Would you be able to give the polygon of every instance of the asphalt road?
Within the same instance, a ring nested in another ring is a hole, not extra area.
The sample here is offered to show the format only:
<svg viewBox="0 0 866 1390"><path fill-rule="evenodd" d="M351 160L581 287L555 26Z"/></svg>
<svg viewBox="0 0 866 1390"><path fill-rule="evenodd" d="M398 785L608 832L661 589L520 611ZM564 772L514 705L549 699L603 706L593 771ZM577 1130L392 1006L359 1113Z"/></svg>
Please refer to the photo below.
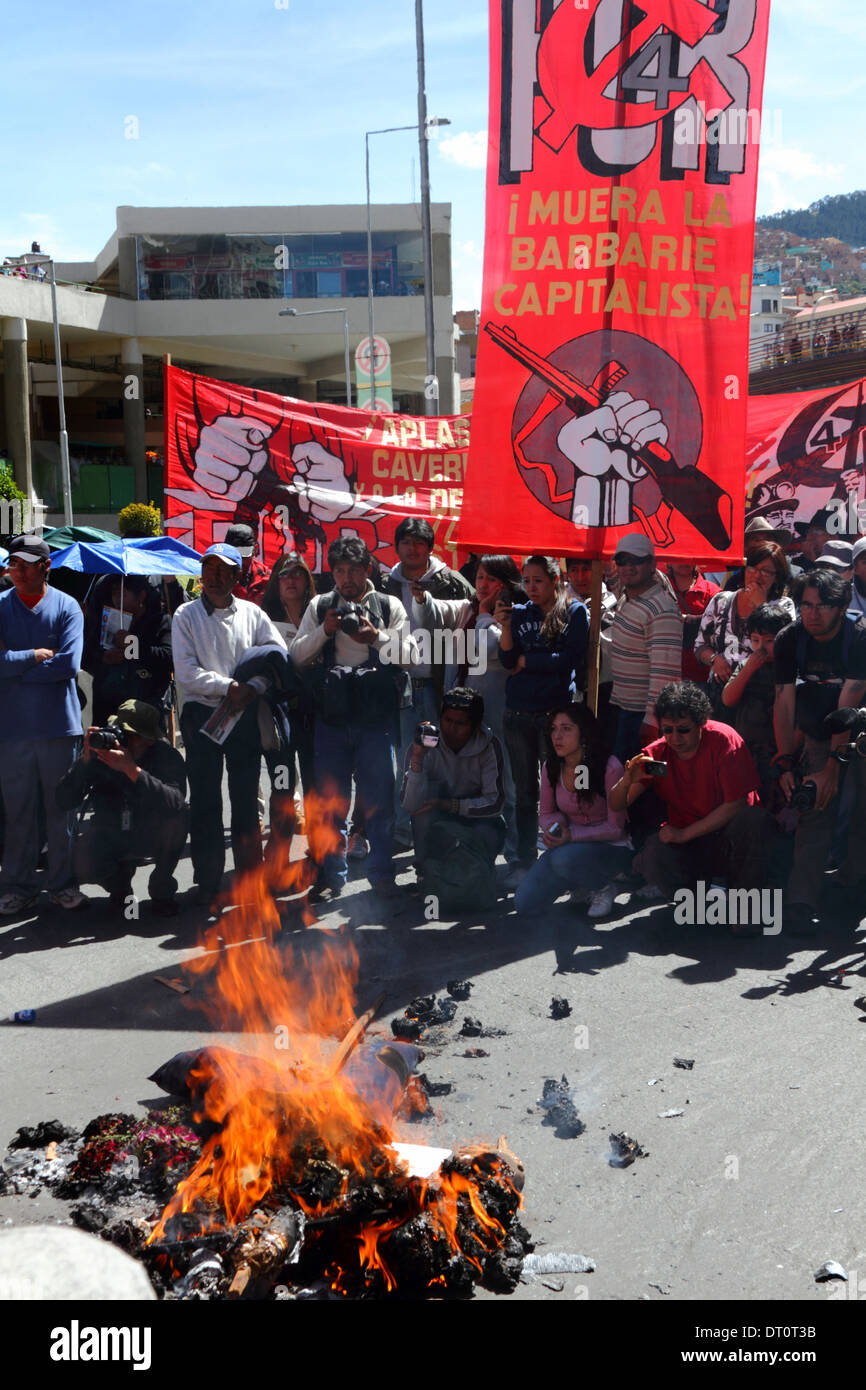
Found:
<svg viewBox="0 0 866 1390"><path fill-rule="evenodd" d="M373 1032L385 1038L408 1001L459 976L475 983L453 1023L425 1038L423 1069L431 1080L454 1083L432 1118L406 1126L406 1139L448 1147L505 1135L526 1167L525 1221L541 1251L582 1253L597 1261L594 1274L561 1276L561 1292L539 1283L521 1285L512 1297L521 1300L826 1300L834 1286L814 1283L814 1271L829 1258L866 1277L866 1235L862 1212L862 1136L866 1127L866 1097L858 1076L866 1054L866 1020L853 1002L866 991L863 938L839 929L808 945L779 936L734 941L722 927L678 927L661 907L631 911L624 895L612 920L593 926L573 907L561 903L546 919L517 921L506 899L497 911L461 924L425 921L423 901L407 896L384 909L368 890L361 864L342 899L309 931L284 931L287 963L300 942L312 960L323 942L358 949L358 1010L387 992ZM90 888L91 906L72 915L50 907L0 926L0 1019L26 1007L38 1010L34 1026L1 1023L0 1147L22 1126L55 1117L79 1127L103 1111L140 1109L162 1098L146 1076L176 1051L236 1035L214 1033L192 996L181 997L157 982L195 954L203 917L189 906L172 922L150 917L145 900L139 921L124 921L98 889ZM566 1076L585 1132L561 1139L537 1105L545 1080ZM0 1222L31 1223L66 1216L66 1208L44 1194L0 1198ZM649 1152L624 1170L609 1166L609 1135L624 1130ZM502 1035L467 1039L459 1031L467 1013ZM572 1015L556 1022L548 1016L552 995L568 998ZM412 881L408 854L400 859L400 882ZM180 866L181 890L192 884L188 858ZM144 900L146 871L138 870L133 890ZM695 1059L692 1071L674 1067L673 1057ZM481 1059L462 1055L473 1046L489 1053ZM839 968L848 968L840 985L829 981Z"/></svg>

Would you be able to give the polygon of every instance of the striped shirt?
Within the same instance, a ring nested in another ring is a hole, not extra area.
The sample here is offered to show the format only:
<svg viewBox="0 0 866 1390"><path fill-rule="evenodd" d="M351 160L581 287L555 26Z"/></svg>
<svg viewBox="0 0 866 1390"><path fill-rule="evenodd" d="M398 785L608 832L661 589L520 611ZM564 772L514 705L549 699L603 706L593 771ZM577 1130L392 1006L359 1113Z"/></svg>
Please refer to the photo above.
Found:
<svg viewBox="0 0 866 1390"><path fill-rule="evenodd" d="M677 602L660 582L656 583L635 598L621 597L610 631L613 680L611 703L622 709L635 712L645 711L645 722L655 725L654 705L660 691L668 683L682 679L682 617Z"/></svg>

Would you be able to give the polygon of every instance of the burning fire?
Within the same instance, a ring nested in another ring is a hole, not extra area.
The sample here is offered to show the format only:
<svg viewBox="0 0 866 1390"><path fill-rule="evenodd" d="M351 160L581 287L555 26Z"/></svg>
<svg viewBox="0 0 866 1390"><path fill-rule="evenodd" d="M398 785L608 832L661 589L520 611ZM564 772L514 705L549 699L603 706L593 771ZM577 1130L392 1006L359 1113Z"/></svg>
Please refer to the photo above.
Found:
<svg viewBox="0 0 866 1390"><path fill-rule="evenodd" d="M219 1049L219 1064L192 1074L201 1098L195 1121L209 1121L215 1132L204 1143L200 1159L176 1189L147 1244L241 1225L257 1208L274 1211L291 1203L324 1230L346 1212L357 1184L387 1183L390 1209L363 1213L357 1240L359 1268L391 1292L397 1285L388 1257L388 1240L407 1220L423 1214L435 1236L481 1269L480 1256L499 1247L507 1235L502 1223L486 1211L475 1185L466 1174L476 1160L472 1151L462 1151L460 1171L448 1167L423 1180L412 1178L391 1145L400 1139L393 1116L394 1086L360 1090L343 1066L352 1047L346 1036L354 1023L358 956L349 938L331 933L309 934L298 948L286 941L270 889L272 883L298 893L311 883L316 869L310 860L290 861L287 841L258 871L245 877L236 895L243 904L204 933L202 953L183 967L197 980L196 998L217 1030L248 1033L257 1045L250 1056ZM317 859L336 846L332 801L312 795L306 800L307 832ZM458 1239L461 1210L476 1221L476 1249L463 1251ZM510 1183L521 1167L503 1148L500 1177ZM490 1150L477 1150L478 1178L489 1172ZM334 1262L331 1286L343 1293L344 1270ZM311 908L303 906L303 921L308 927L317 920Z"/></svg>

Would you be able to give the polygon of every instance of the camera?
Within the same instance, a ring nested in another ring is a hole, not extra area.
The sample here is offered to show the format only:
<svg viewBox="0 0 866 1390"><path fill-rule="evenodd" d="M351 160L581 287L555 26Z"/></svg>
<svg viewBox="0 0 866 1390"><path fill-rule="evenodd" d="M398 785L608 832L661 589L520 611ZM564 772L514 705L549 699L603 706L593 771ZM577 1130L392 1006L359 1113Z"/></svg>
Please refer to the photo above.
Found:
<svg viewBox="0 0 866 1390"><path fill-rule="evenodd" d="M641 765L641 771L653 777L663 777L668 775L668 765L666 761L647 759Z"/></svg>
<svg viewBox="0 0 866 1390"><path fill-rule="evenodd" d="M814 781L804 780L804 775L799 769L793 768L792 773L795 785L790 798L789 805L794 809L802 813L811 811L815 808L817 795L817 786Z"/></svg>
<svg viewBox="0 0 866 1390"><path fill-rule="evenodd" d="M356 635L365 617L363 607L350 601L340 613L340 630L350 636Z"/></svg>
<svg viewBox="0 0 866 1390"><path fill-rule="evenodd" d="M424 721L417 726L414 740L417 745L426 748L434 748L438 746L440 736L438 727L434 724L430 722Z"/></svg>
<svg viewBox="0 0 866 1390"><path fill-rule="evenodd" d="M556 821L548 829L548 835L553 838L559 838L563 832L563 827L560 822Z"/></svg>
<svg viewBox="0 0 866 1390"><path fill-rule="evenodd" d="M121 728L109 726L103 728L99 728L92 731L89 738L89 745L92 750L105 749L121 749L125 744L125 731Z"/></svg>
<svg viewBox="0 0 866 1390"><path fill-rule="evenodd" d="M834 750L832 756L840 763L845 764L851 762L857 757L866 758L866 709L855 707L845 707L835 710L825 717L824 726L829 736L844 731L848 734L849 742Z"/></svg>

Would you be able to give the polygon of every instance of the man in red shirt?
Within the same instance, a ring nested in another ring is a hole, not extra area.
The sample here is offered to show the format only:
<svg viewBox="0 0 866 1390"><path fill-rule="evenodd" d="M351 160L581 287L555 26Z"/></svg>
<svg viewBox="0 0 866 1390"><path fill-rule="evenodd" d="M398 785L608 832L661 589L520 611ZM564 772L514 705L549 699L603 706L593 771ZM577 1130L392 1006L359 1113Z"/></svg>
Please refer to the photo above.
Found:
<svg viewBox="0 0 866 1390"><path fill-rule="evenodd" d="M766 882L770 824L769 814L758 804L759 779L751 754L739 734L728 726L709 719L711 707L705 692L692 682L674 682L662 688L654 708L661 736L626 763L625 773L610 791L609 806L619 812L632 804L651 784L667 806L668 818L657 833L650 837L634 864L669 899L677 889L724 874L729 888L760 888ZM666 764L667 773L653 776L645 769L652 761Z"/></svg>

